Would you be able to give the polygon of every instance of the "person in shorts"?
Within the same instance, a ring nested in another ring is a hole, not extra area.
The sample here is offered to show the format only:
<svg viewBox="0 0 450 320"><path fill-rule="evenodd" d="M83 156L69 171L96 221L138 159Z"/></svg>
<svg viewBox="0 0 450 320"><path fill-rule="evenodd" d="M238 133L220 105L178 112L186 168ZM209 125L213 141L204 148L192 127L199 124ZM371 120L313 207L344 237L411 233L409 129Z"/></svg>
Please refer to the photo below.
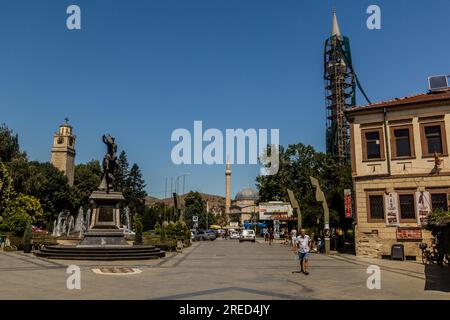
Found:
<svg viewBox="0 0 450 320"><path fill-rule="evenodd" d="M310 252L311 240L309 236L306 233L304 229L300 229L300 234L296 239L296 244L298 252L301 270L301 272L307 275L309 274L308 270L309 252Z"/></svg>

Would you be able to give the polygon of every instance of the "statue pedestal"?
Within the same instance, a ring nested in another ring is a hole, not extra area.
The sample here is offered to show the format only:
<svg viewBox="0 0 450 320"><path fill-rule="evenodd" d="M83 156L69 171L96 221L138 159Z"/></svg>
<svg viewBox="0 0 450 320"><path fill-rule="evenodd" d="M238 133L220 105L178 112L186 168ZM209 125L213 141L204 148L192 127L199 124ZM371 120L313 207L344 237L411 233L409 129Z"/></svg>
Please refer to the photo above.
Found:
<svg viewBox="0 0 450 320"><path fill-rule="evenodd" d="M124 200L124 198L121 192L112 192L106 193L106 191L95 191L91 194L90 199L92 206L92 217L89 229L119 229L120 225L120 212L119 203Z"/></svg>
<svg viewBox="0 0 450 320"><path fill-rule="evenodd" d="M119 203L124 200L124 198L121 192L109 192L98 190L91 194L90 198L92 214L89 229L84 235L84 237L79 246L124 246L128 245L123 233L123 230L120 229L120 212Z"/></svg>

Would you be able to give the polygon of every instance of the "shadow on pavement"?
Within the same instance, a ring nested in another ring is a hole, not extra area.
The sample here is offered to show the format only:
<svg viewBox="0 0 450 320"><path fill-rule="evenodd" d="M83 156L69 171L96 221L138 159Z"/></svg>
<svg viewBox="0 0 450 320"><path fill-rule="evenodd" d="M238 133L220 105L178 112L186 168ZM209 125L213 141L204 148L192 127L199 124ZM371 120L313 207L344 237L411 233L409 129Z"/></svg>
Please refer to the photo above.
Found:
<svg viewBox="0 0 450 320"><path fill-rule="evenodd" d="M425 265L425 278L426 276L425 285L425 290L430 290L446 292L450 292L450 267L446 266L441 266L435 264L431 265Z"/></svg>

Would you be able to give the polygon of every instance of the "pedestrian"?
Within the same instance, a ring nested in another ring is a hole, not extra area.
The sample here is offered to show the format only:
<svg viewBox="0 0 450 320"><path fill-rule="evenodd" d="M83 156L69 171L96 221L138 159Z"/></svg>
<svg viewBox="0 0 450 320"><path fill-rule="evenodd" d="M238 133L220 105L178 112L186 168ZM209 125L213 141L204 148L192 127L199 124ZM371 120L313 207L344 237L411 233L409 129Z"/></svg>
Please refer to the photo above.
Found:
<svg viewBox="0 0 450 320"><path fill-rule="evenodd" d="M296 247L296 243L297 231L295 228L291 230L291 244L294 250Z"/></svg>
<svg viewBox="0 0 450 320"><path fill-rule="evenodd" d="M269 233L268 231L269 237L269 244L270 246L273 242L274 238L274 232L272 228L269 228Z"/></svg>
<svg viewBox="0 0 450 320"><path fill-rule="evenodd" d="M299 257L300 263L301 272L307 275L309 274L308 269L309 255L311 243L310 237L307 235L304 229L300 229L300 234L296 239L296 243Z"/></svg>
<svg viewBox="0 0 450 320"><path fill-rule="evenodd" d="M289 235L288 230L286 227L284 230L284 235L283 233L284 238L285 242L284 240L284 245L289 245Z"/></svg>

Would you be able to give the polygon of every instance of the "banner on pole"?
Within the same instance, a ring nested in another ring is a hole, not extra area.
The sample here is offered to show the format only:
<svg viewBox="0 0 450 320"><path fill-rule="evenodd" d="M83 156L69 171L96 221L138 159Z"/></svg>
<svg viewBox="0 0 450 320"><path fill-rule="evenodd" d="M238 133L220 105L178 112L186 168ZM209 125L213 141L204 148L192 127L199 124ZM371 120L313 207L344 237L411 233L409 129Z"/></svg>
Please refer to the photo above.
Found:
<svg viewBox="0 0 450 320"><path fill-rule="evenodd" d="M352 218L352 202L351 193L351 189L344 189L344 194L345 212L345 217L348 218Z"/></svg>

